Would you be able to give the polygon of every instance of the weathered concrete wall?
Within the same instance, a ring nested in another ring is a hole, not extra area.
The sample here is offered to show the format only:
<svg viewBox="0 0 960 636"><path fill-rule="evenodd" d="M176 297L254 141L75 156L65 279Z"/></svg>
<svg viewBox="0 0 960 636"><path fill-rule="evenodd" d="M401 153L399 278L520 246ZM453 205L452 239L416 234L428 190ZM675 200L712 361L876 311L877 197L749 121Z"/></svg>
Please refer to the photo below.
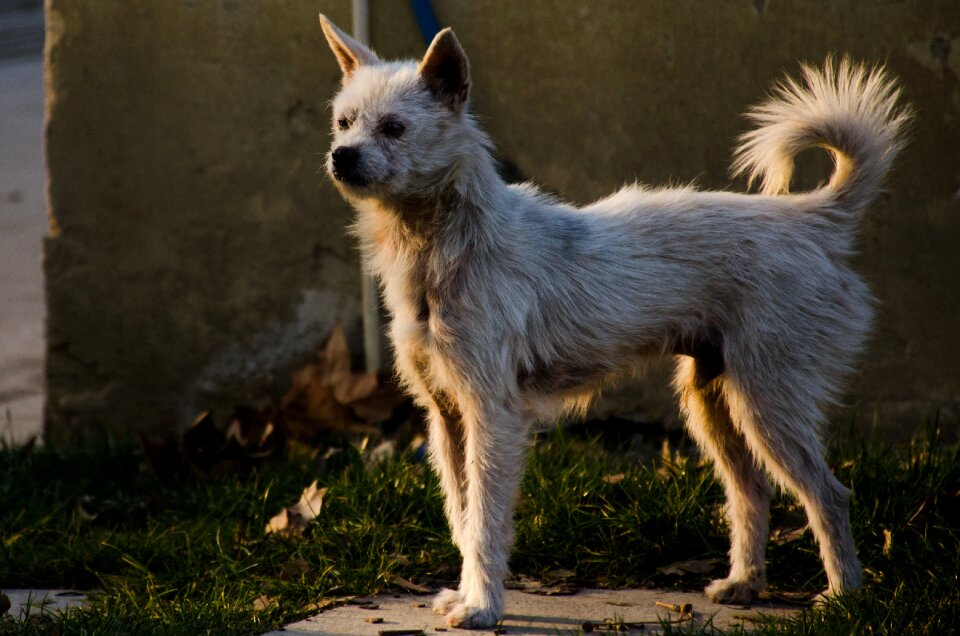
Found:
<svg viewBox="0 0 960 636"><path fill-rule="evenodd" d="M57 441L107 431L122 437L183 424L201 407L261 402L286 384L288 368L310 356L337 317L352 325L358 313L359 272L355 250L343 233L351 214L319 171L329 127L326 105L339 80L319 33L314 2L128 2L124 0L49 0L47 59L48 102L47 155L50 177L51 235L45 246L49 317L47 434Z"/></svg>
<svg viewBox="0 0 960 636"><path fill-rule="evenodd" d="M308 355L337 315L355 326L358 301L355 250L343 231L350 214L318 170L327 145L327 101L336 90L337 68L320 36L314 1L256 2L181 0L147 5L116 0L48 0L49 163L52 230L47 246L49 313L48 434L62 440L102 429L122 434L182 425L196 407L263 400L286 381L285 370ZM634 178L653 184L696 180L704 188L743 188L726 177L733 141L745 125L739 113L762 97L773 79L797 68L797 60L822 61L829 51L887 63L920 113L909 145L864 227L860 264L882 302L874 340L840 417L904 431L940 410L944 422L956 422L960 406L960 337L955 325L960 306L960 16L955 0L911 0L885 3L730 0L721 2L627 1L484 2L436 0L439 22L454 25L473 62L475 108L501 150L526 176L576 202L587 202ZM383 56L419 56L424 48L407 2L373 1L373 45ZM615 395L598 412L631 414L638 419L675 419L671 396L660 378ZM327 0L319 8L348 28L348 2ZM808 165L800 185L816 183L823 161Z"/></svg>

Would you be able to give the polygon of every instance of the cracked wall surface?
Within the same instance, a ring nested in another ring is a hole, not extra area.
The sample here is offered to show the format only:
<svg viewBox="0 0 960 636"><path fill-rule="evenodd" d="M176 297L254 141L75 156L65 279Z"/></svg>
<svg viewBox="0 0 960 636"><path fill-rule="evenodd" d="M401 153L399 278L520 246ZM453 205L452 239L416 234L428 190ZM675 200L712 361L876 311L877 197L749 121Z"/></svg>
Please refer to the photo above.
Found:
<svg viewBox="0 0 960 636"><path fill-rule="evenodd" d="M314 1L218 0L133 3L116 0L47 0L48 161L51 232L45 248L49 321L47 431L52 440L78 440L107 434L122 438L182 426L202 407L264 403L283 390L289 370L309 357L337 317L358 334L359 280L356 249L345 231L351 214L319 169L328 143L328 104L340 74L320 35ZM636 179L649 184L696 183L703 188L743 189L727 176L734 139L746 126L740 113L763 97L773 80L798 68L798 60L820 62L831 52L886 63L919 113L908 146L864 224L857 267L866 274L880 302L874 337L836 419L903 433L934 416L955 429L960 405L960 288L960 16L955 0L884 2L727 1L712 3L613 0L500 3L454 0L434 3L441 24L453 25L472 60L474 107L506 160L547 190L582 204ZM677 421L666 370L657 371L650 380L614 392L596 411L601 416ZM408 3L373 1L372 44L385 57L419 57L424 47ZM802 162L797 186L812 187L830 168L821 156ZM349 3L324 0L318 8L349 28Z"/></svg>

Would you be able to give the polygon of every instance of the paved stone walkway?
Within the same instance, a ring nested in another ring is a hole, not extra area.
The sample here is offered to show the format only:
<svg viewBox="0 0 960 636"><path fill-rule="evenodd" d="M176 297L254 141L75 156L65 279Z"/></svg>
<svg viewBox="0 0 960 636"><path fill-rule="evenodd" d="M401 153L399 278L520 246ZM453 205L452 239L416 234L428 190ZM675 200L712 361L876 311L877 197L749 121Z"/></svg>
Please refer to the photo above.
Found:
<svg viewBox="0 0 960 636"><path fill-rule="evenodd" d="M29 590L0 590L12 603L6 614L21 620L46 613L56 613L69 608L82 606L86 599L85 593L71 590L45 589L33 589Z"/></svg>
<svg viewBox="0 0 960 636"><path fill-rule="evenodd" d="M41 432L43 400L44 320L45 316L41 259L42 242L47 226L44 186L45 174L42 150L43 120L43 69L40 54L34 53L29 56L0 60L0 437L7 440L23 441Z"/></svg>
<svg viewBox="0 0 960 636"><path fill-rule="evenodd" d="M570 596L544 596L509 590L506 599L506 616L501 626L507 636L534 636L578 633L589 622L597 633L602 633L606 619L624 624L629 633L662 634L660 620L701 625L710 620L715 627L725 629L742 625L748 629L764 616L787 616L799 611L796 607L784 605L758 604L748 607L714 605L701 593L673 592L654 590L583 590ZM460 630L446 627L444 619L429 608L430 597L403 594L372 597L366 605L346 604L285 627L283 631L270 632L267 636L377 636L454 633L493 633L493 629L479 630ZM692 617L656 605L656 601L675 605L691 604Z"/></svg>

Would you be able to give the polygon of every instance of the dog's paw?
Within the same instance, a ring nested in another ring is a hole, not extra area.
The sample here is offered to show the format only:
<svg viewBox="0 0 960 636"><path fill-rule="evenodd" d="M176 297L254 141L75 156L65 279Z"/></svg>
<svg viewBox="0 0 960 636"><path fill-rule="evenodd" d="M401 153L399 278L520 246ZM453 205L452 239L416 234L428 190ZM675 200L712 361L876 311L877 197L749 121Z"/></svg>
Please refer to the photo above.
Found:
<svg viewBox="0 0 960 636"><path fill-rule="evenodd" d="M737 580L728 578L715 580L705 588L705 592L709 599L715 603L722 604L749 604L752 600L756 591L755 587L758 583L748 580Z"/></svg>
<svg viewBox="0 0 960 636"><path fill-rule="evenodd" d="M810 600L815 605L819 606L834 600L843 595L854 594L859 587L852 587L847 589L839 590L831 588L826 589L819 593Z"/></svg>
<svg viewBox="0 0 960 636"><path fill-rule="evenodd" d="M828 589L817 594L810 599L810 603L814 606L821 606L834 599L837 596Z"/></svg>
<svg viewBox="0 0 960 636"><path fill-rule="evenodd" d="M462 595L458 590L450 589L443 589L433 599L432 607L434 612L444 615L449 613L453 607L459 605L462 601Z"/></svg>
<svg viewBox="0 0 960 636"><path fill-rule="evenodd" d="M500 612L490 608L471 607L461 603L452 608L447 615L447 623L452 627L469 629L494 627L500 621Z"/></svg>

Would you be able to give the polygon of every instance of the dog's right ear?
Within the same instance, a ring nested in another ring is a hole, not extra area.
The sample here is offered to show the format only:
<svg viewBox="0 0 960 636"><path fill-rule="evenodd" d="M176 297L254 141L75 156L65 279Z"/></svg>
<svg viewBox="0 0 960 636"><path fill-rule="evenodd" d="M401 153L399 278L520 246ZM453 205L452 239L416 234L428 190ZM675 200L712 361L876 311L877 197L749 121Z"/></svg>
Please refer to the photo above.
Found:
<svg viewBox="0 0 960 636"><path fill-rule="evenodd" d="M361 65L373 65L379 63L379 59L374 52L342 31L324 15L320 14L319 18L322 29L330 47L336 57L343 74L342 81L344 85Z"/></svg>

